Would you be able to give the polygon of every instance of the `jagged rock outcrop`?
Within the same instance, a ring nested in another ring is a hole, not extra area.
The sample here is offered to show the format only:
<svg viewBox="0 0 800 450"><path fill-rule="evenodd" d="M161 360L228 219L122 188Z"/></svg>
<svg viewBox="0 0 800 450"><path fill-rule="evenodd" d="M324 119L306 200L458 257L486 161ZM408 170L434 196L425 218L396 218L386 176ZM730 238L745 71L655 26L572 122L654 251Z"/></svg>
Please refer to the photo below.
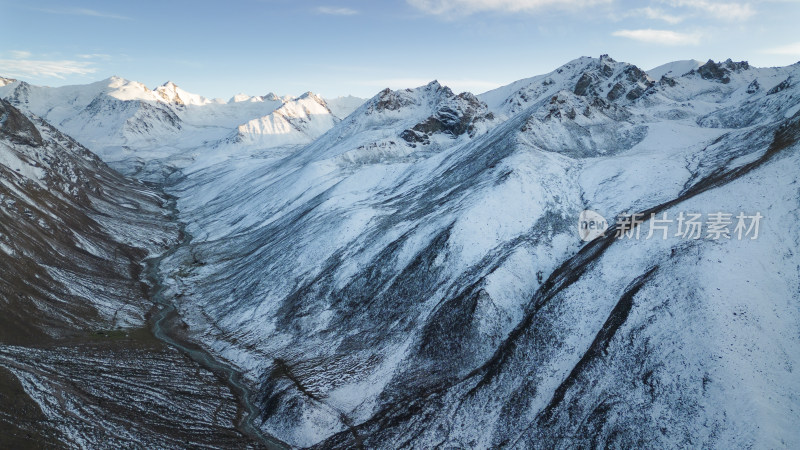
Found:
<svg viewBox="0 0 800 450"><path fill-rule="evenodd" d="M491 121L494 117L488 110L486 105L471 93L463 93L456 95L447 87L440 87L441 92L436 92L439 98L435 107L433 115L401 133L401 138L410 143L428 144L432 135L441 134L455 138L466 133L472 138L475 134L477 125L482 122Z"/></svg>
<svg viewBox="0 0 800 450"><path fill-rule="evenodd" d="M787 89L791 86L791 77L788 78L772 88L767 92L767 95L773 95L778 93Z"/></svg>
<svg viewBox="0 0 800 450"><path fill-rule="evenodd" d="M720 63L716 63L712 60L709 60L703 65L694 71L704 79L709 80L715 80L725 84L730 83L730 73L749 69L749 65L747 61L737 62L733 62L730 58L725 61Z"/></svg>

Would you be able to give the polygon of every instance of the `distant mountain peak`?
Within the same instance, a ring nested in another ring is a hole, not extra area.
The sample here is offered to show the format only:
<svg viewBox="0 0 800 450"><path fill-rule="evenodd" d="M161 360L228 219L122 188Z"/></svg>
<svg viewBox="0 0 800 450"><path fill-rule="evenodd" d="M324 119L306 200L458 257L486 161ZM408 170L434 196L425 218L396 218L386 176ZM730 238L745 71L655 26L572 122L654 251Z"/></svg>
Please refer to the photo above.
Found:
<svg viewBox="0 0 800 450"><path fill-rule="evenodd" d="M253 97L250 96L242 93L241 93L234 95L229 101L229 103L237 103L241 102L252 101Z"/></svg>
<svg viewBox="0 0 800 450"><path fill-rule="evenodd" d="M305 99L310 99L317 102L321 104L325 104L325 101L318 95L310 91L308 91L304 93L299 97L298 96L298 100Z"/></svg>
<svg viewBox="0 0 800 450"><path fill-rule="evenodd" d="M177 85L171 81L167 81L167 82L160 86L155 89L156 94L169 103L175 103L181 105L185 104L178 91L179 89Z"/></svg>
<svg viewBox="0 0 800 450"><path fill-rule="evenodd" d="M0 86L5 86L9 84L13 83L17 81L16 79L8 78L7 78L0 76Z"/></svg>
<svg viewBox="0 0 800 450"><path fill-rule="evenodd" d="M166 102L182 106L189 105L200 105L209 103L212 101L202 96L185 91L172 81L168 81L155 89L154 92L160 99Z"/></svg>
<svg viewBox="0 0 800 450"><path fill-rule="evenodd" d="M438 80L434 79L425 86L425 88L430 89L441 89L442 87Z"/></svg>
<svg viewBox="0 0 800 450"><path fill-rule="evenodd" d="M599 58L600 61L607 61L613 63L617 62L607 54L601 54Z"/></svg>

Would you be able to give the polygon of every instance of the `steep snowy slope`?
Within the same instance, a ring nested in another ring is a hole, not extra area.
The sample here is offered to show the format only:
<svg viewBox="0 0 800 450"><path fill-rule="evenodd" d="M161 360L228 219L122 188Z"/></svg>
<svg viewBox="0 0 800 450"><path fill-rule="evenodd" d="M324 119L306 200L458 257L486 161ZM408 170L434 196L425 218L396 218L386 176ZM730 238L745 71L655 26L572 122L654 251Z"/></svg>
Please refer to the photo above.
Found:
<svg viewBox="0 0 800 450"><path fill-rule="evenodd" d="M231 143L268 148L310 143L335 125L336 118L328 107L323 99L310 92L285 103L266 116L251 120L237 128L235 135L230 138Z"/></svg>
<svg viewBox="0 0 800 450"><path fill-rule="evenodd" d="M649 70L646 72L650 77L656 80L660 79L663 75L672 78L679 77L689 72L698 68L703 65L703 62L695 60L684 60L682 61L678 61L667 63Z"/></svg>
<svg viewBox="0 0 800 450"><path fill-rule="evenodd" d="M153 306L140 279L144 258L160 253L178 240L178 228L171 218L166 197L145 185L117 174L86 149L39 118L28 117L8 103L0 99L0 448L105 447L203 445L208 443L245 445L248 441L234 429L238 406L231 392L212 373L204 371L180 353L156 341L146 328L146 316Z"/></svg>
<svg viewBox="0 0 800 450"><path fill-rule="evenodd" d="M456 95L436 82L414 90L381 92L314 142L296 152L234 159L190 173L174 190L193 242L164 262L162 270L193 336L221 357L237 364L262 391L263 429L292 444L351 447L503 446L540 447L579 445L749 446L799 445L798 378L792 369L800 360L798 328L798 256L785 245L799 245L797 232L779 233L796 221L798 97L796 82L800 66L759 70L740 62L708 63L684 74L653 79L637 67L605 57L578 59L549 74L521 81L480 96ZM662 239L579 241L576 225L578 214L592 208L610 220L625 212L689 213L742 212L769 217L758 240Z"/></svg>
<svg viewBox="0 0 800 450"><path fill-rule="evenodd" d="M758 239L685 240L676 237L644 239L649 224L642 225L642 240L616 240L613 235L588 244L554 270L525 306L525 315L491 357L468 372L408 388L409 378L396 377L390 401L358 430L366 446L390 442L440 446L550 448L554 446L737 447L795 447L798 441L797 389L800 381L793 369L800 358L798 335L798 259L794 250L800 239L792 224L797 220L797 177L800 124L795 93L776 99L763 94L750 106L766 112L765 105L781 105L760 115L758 124L739 129L692 130L696 124L651 124L649 136L633 149L618 156L587 162L579 179L587 206L612 216L623 211L666 214L674 219L682 212L759 212L767 217ZM743 75L738 88L745 89L753 75L765 82L787 75L781 70ZM447 323L462 326L478 319L477 313L451 311ZM325 445L353 444L352 433L342 433ZM470 338L456 340L462 346L474 345ZM701 86L688 76L686 85ZM408 363L419 367L420 359Z"/></svg>
<svg viewBox="0 0 800 450"><path fill-rule="evenodd" d="M331 98L324 99L328 107L335 116L341 119L345 118L365 102L365 99L350 95L341 97Z"/></svg>
<svg viewBox="0 0 800 450"><path fill-rule="evenodd" d="M52 299L46 289L37 293L34 289L27 295L13 295L13 284L7 284L6 301L16 298L19 304L8 309L43 321L43 325L35 326L28 320L18 322L11 316L5 316L4 334L25 325L47 330L58 336L58 327L46 325L51 321L90 327L91 322L79 322L92 316L71 310L94 309L98 319L120 326L141 323L149 305L120 303L122 299L140 297L138 281L129 279L130 265L150 254L161 251L174 241L177 230L169 224L163 204L167 201L143 185L131 182L107 168L97 157L44 122L34 123L8 103L2 102L1 121L4 140L0 143L2 170L2 212L6 217L2 222L2 248L7 257L2 260L8 265L3 271L4 276L20 277L21 283L36 288L59 286L56 291L79 296L71 299ZM83 277L94 280L88 286L69 283L74 276L71 267L88 269ZM36 266L43 270L35 276L42 282L21 280L35 275L23 268Z"/></svg>

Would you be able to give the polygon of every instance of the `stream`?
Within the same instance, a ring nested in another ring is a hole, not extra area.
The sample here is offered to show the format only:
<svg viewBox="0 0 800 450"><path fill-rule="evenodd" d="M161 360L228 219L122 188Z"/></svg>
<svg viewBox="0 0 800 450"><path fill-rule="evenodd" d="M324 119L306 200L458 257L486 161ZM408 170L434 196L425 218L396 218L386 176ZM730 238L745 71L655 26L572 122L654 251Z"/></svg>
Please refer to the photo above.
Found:
<svg viewBox="0 0 800 450"><path fill-rule="evenodd" d="M180 221L180 241L159 256L147 259L145 263L145 276L150 288L150 298L159 308L151 321L151 331L156 338L185 354L202 367L212 372L227 384L239 401L241 414L237 426L240 431L268 449L282 449L289 448L286 444L262 432L255 422L261 410L252 402L253 394L241 374L229 364L214 358L214 356L197 344L186 339L178 328L180 323L179 314L171 299L165 296L166 287L162 282L159 271L162 260L174 254L177 250L191 242L191 237L185 230L185 224ZM169 207L172 211L173 217L177 222L178 214L175 198L170 197Z"/></svg>

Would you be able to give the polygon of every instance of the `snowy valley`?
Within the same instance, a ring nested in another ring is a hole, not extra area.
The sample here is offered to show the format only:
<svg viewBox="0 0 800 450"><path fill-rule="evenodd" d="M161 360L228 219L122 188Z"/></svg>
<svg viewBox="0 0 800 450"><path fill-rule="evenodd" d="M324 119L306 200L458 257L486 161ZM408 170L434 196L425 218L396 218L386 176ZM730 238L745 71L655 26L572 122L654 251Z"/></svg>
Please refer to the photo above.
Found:
<svg viewBox="0 0 800 450"><path fill-rule="evenodd" d="M611 447L797 448L800 444L800 96L800 65L760 69L745 62L677 61L647 71L604 55L578 58L550 72L477 95L455 92L436 81L414 89L380 91L373 98L263 95L211 100L167 83L154 89L116 77L88 85L48 88L0 77L0 290L3 312L0 346L0 397L24 403L32 424L47 424L39 439L72 447L149 446L376 448L518 448ZM736 238L734 216L728 238L677 236L647 236L655 217L675 219L691 212L707 217L719 212L762 216L758 237ZM595 211L612 225L605 235L586 243L578 235L578 218L583 210ZM154 293L175 309L167 333L185 349L149 336L164 305L155 303ZM0 407L0 428L29 434L36 426L14 420L12 407ZM641 214L643 222L620 239L622 214ZM246 389L241 393L219 375L235 372Z"/></svg>

